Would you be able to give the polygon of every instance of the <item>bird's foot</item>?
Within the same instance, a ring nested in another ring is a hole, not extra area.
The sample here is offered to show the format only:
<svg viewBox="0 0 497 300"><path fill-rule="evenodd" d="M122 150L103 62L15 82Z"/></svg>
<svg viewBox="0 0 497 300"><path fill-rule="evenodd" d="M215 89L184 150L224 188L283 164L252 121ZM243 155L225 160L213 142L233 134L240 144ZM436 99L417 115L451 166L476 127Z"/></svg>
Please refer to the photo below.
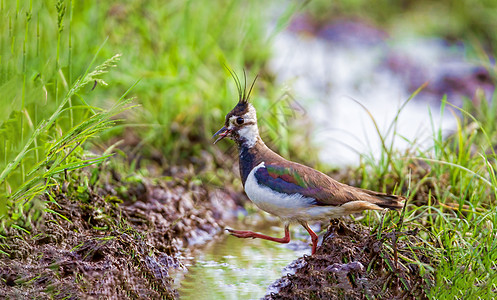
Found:
<svg viewBox="0 0 497 300"><path fill-rule="evenodd" d="M239 238L257 238L257 233L251 231L247 231L237 230L226 228L227 231L232 235Z"/></svg>
<svg viewBox="0 0 497 300"><path fill-rule="evenodd" d="M281 243L288 243L290 240L290 235L289 230L287 225L285 228L285 237L281 238L279 238L273 237L258 233L250 231L247 231L235 230L227 228L226 230L232 235L239 238L258 238L276 242Z"/></svg>

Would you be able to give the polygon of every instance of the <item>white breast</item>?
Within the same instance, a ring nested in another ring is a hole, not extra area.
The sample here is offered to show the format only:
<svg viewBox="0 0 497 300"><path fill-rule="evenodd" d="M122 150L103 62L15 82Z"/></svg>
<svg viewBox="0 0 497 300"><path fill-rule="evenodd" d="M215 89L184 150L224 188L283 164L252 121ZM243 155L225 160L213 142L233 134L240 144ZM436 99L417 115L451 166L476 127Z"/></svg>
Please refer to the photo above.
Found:
<svg viewBox="0 0 497 300"><path fill-rule="evenodd" d="M258 169L266 167L263 162L255 167L249 174L245 183L245 191L251 201L261 209L267 212L282 218L285 219L301 219L299 217L301 213L312 205L314 199L298 194L293 194L291 195L274 191L268 187L258 184L254 174Z"/></svg>

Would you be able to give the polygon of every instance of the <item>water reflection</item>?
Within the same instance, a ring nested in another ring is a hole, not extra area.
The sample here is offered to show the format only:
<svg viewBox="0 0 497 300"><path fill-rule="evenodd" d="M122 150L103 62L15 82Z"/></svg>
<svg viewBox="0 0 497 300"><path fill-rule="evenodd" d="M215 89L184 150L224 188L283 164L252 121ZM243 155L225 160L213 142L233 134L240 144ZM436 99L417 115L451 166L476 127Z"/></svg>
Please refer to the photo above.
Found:
<svg viewBox="0 0 497 300"><path fill-rule="evenodd" d="M278 244L273 242L256 239L238 239L227 234L209 243L196 251L193 255L195 259L188 267L188 272L184 276L179 287L180 299L259 299L265 295L267 287L280 277L285 274L283 270L291 262L305 254L310 254L311 249L305 239L297 239L301 237L300 229L294 228L298 231L292 233L293 240L287 245ZM270 235L277 236L283 236L283 228L266 226L266 230L259 228L254 230ZM232 226L238 229L247 229L246 225Z"/></svg>

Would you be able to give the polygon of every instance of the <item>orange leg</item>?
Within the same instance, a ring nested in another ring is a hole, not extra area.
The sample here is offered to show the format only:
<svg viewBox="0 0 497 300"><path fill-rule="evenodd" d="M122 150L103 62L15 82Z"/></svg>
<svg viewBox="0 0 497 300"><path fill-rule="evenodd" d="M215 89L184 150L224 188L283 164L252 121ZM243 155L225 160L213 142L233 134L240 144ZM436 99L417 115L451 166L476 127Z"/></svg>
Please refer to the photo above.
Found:
<svg viewBox="0 0 497 300"><path fill-rule="evenodd" d="M314 255L315 254L318 242L318 237L314 231L310 228L307 222L302 222L301 224L307 231L310 234L313 245L312 248L312 255Z"/></svg>
<svg viewBox="0 0 497 300"><path fill-rule="evenodd" d="M239 238L258 238L276 242L281 243L286 243L290 242L290 239L289 224L285 224L285 236L282 238L277 238L250 231L245 231L229 229L225 229L232 235Z"/></svg>

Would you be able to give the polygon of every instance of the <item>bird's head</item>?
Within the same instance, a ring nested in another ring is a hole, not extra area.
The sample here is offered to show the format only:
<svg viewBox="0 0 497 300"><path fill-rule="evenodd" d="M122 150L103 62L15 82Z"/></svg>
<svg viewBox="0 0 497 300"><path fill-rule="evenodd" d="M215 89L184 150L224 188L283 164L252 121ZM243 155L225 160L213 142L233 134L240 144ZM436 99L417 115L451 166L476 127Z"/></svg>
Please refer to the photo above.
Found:
<svg viewBox="0 0 497 300"><path fill-rule="evenodd" d="M239 93L239 100L237 104L225 117L225 123L223 127L215 133L213 137L219 136L214 143L214 144L226 137L227 137L233 140L238 144L250 147L254 146L259 137L259 133L257 123L256 111L253 105L248 100L257 76L255 79L247 94L245 88L242 89L241 85L237 77L232 73L233 77L235 80Z"/></svg>

